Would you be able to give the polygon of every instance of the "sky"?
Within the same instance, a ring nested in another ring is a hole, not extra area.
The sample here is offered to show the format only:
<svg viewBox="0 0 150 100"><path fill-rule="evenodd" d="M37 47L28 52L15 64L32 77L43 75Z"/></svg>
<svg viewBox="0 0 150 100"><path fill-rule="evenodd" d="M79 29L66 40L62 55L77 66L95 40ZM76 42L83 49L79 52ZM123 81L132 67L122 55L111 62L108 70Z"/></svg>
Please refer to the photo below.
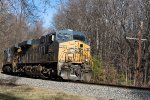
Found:
<svg viewBox="0 0 150 100"><path fill-rule="evenodd" d="M44 27L48 27L54 25L52 24L53 22L53 17L56 12L55 10L51 9L44 14L43 15L42 17L43 21L43 25Z"/></svg>
<svg viewBox="0 0 150 100"><path fill-rule="evenodd" d="M59 7L58 3L59 4L57 0L51 0L50 5L51 3L51 6L47 8L46 12L44 13L42 13L41 18L43 21L43 26L47 28L48 27L52 27L53 26L52 22L53 24L53 16L57 13L58 5Z"/></svg>
<svg viewBox="0 0 150 100"><path fill-rule="evenodd" d="M32 7L36 7L36 10L35 8L31 9L33 12L33 14L37 14L38 18L43 21L43 26L46 28L52 27L53 26L52 22L53 24L53 16L57 13L58 7L59 9L60 0L28 0L27 4L28 2L30 5L31 3L30 8ZM15 0L14 0L13 5L14 9L13 7L12 12L15 14L21 13L21 6L17 6L20 5L20 2L16 0L16 3ZM43 3L48 2L45 4ZM32 25L32 20L31 23Z"/></svg>

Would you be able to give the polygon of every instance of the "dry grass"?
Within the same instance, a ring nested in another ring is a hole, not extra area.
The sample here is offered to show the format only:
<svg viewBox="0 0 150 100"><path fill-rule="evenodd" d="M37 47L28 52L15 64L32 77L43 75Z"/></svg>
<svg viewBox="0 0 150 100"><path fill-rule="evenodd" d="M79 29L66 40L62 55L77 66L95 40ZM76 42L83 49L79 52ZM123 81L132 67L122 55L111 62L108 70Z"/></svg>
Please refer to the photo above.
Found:
<svg viewBox="0 0 150 100"><path fill-rule="evenodd" d="M43 89L36 88L32 88L28 86L23 85L21 86L16 86L4 85L0 85L0 100L88 100L86 99L90 100L88 99L92 100L96 98L88 97L82 97L80 96L67 94L62 92L50 91Z"/></svg>

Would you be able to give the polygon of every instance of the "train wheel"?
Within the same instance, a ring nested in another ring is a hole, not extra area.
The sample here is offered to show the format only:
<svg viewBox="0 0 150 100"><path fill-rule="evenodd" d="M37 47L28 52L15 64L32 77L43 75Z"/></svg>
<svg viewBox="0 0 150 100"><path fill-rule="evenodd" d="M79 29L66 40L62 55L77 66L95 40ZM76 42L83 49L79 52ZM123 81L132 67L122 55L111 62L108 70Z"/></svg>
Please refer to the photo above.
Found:
<svg viewBox="0 0 150 100"><path fill-rule="evenodd" d="M64 80L69 79L70 72L67 70L63 69L62 71L61 69L61 75L62 79L66 79Z"/></svg>
<svg viewBox="0 0 150 100"><path fill-rule="evenodd" d="M12 69L11 66L7 66L9 65L5 66L4 66L2 70L3 70L4 73L11 74L12 73Z"/></svg>
<svg viewBox="0 0 150 100"><path fill-rule="evenodd" d="M90 71L88 72L83 72L82 75L82 80L85 82L90 82L92 74L92 72Z"/></svg>

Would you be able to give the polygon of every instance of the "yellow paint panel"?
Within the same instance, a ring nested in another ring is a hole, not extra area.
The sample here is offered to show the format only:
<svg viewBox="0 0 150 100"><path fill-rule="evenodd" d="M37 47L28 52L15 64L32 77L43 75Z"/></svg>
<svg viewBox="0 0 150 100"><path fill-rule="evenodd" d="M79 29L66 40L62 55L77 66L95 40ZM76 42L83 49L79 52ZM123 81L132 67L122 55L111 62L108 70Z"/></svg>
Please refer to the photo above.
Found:
<svg viewBox="0 0 150 100"><path fill-rule="evenodd" d="M91 59L90 50L90 46L82 42L77 40L72 40L74 41L71 41L60 43L59 47L59 51L58 60L60 62L70 62L68 61L75 63L81 63L86 61L86 60L90 61Z"/></svg>

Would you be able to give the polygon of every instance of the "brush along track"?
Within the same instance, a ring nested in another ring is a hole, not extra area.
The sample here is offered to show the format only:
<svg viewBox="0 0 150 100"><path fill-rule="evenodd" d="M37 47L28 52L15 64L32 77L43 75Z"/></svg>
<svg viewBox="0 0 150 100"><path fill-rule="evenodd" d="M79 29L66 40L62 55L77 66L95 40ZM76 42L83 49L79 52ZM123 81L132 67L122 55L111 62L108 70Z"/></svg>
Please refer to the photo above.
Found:
<svg viewBox="0 0 150 100"><path fill-rule="evenodd" d="M35 87L43 88L47 89L52 90L68 93L74 94L82 96L91 96L95 97L99 100L107 100L111 99L116 100L150 100L150 90L146 88L141 88L127 87L121 86L109 85L109 86L105 84L86 83L78 82L64 82L47 80L39 79L28 78L15 76L12 76L0 73L0 82L4 81L5 80L7 82L19 85L22 84L24 84Z"/></svg>

